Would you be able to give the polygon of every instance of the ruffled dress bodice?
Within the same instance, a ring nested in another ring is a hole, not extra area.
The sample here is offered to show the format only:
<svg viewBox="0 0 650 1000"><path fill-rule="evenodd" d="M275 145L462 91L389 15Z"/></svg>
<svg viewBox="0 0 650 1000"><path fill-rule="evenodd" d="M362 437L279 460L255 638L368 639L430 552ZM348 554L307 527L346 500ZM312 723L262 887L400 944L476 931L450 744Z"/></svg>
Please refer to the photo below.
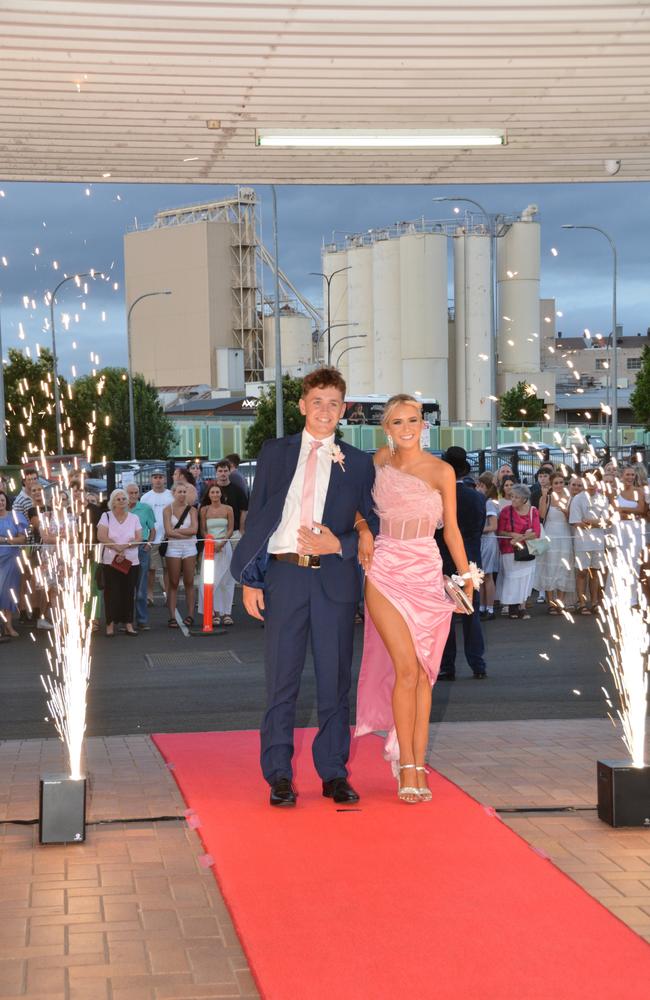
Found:
<svg viewBox="0 0 650 1000"><path fill-rule="evenodd" d="M425 537L433 537L436 530L442 526L443 505L440 493L432 488L423 480L386 464L377 468L373 496L376 512L380 520L380 534L402 540L408 540Z"/></svg>

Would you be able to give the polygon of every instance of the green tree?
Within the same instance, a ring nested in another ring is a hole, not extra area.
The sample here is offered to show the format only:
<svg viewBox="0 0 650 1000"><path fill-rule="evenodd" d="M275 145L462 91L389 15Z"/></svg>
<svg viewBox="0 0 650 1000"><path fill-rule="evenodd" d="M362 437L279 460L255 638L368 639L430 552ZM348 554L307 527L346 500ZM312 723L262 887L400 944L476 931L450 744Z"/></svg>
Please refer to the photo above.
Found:
<svg viewBox="0 0 650 1000"><path fill-rule="evenodd" d="M265 440L276 437L276 428L275 401L276 400L275 385L271 385L268 392L263 393L256 411L255 421L247 432L245 446L246 456L250 458L256 458ZM284 430L286 434L296 433L302 430L304 426L304 418L300 412L298 404L302 394L302 379L292 377L285 375L282 382L284 423Z"/></svg>
<svg viewBox="0 0 650 1000"><path fill-rule="evenodd" d="M543 399L538 398L529 383L521 381L509 390L502 394L499 401L500 409L500 417L502 425L518 424L523 425L535 425L543 422L546 405Z"/></svg>
<svg viewBox="0 0 650 1000"><path fill-rule="evenodd" d="M635 387L630 397L630 403L634 413L635 418L644 425L646 429L650 429L650 347L644 346L641 357L641 367L638 372Z"/></svg>
<svg viewBox="0 0 650 1000"><path fill-rule="evenodd" d="M8 352L9 363L4 367L4 380L6 409L7 455L9 464L20 464L26 457L39 452L56 453L55 412L53 386L53 361L51 352L43 349L36 360L20 350L11 347ZM68 397L66 380L59 376L59 384L66 444L70 441L70 429L76 438L80 430L83 437L85 428L74 424L67 426L71 415L65 416Z"/></svg>
<svg viewBox="0 0 650 1000"><path fill-rule="evenodd" d="M96 427L92 450L94 457L98 460L105 455L108 460L123 460L130 457L130 432L128 386L127 371L121 368L105 368L93 375L84 376L76 380L73 387L73 397L68 406L74 414L75 423L85 424L94 420ZM162 409L155 386L147 381L140 375L135 375L133 380L136 453L138 458L164 458L169 455L175 442L175 433L171 422Z"/></svg>

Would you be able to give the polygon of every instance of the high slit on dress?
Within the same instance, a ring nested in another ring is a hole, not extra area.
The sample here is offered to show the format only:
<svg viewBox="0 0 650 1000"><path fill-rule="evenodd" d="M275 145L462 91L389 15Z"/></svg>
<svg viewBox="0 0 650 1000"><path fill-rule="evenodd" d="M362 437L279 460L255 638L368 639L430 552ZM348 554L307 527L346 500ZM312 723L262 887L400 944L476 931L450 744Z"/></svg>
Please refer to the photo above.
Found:
<svg viewBox="0 0 650 1000"><path fill-rule="evenodd" d="M376 510L380 520L380 530L375 541L374 557L366 578L393 606L404 620L409 630L417 658L433 687L438 675L444 647L448 637L454 606L444 593L442 559L433 534L442 522L442 496L422 480L388 465L378 467L373 494ZM399 760L399 752L392 710L392 696L395 679L394 664L366 608L363 655L358 685L355 735L360 736L370 732L387 731L388 735L384 750L387 760Z"/></svg>

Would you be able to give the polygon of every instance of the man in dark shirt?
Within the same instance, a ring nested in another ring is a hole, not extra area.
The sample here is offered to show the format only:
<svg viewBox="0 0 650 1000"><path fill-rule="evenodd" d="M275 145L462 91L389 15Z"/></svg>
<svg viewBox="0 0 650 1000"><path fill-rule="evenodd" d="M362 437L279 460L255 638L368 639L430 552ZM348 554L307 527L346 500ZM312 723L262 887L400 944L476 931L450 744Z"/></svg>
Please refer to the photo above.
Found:
<svg viewBox="0 0 650 1000"><path fill-rule="evenodd" d="M457 477L457 521L469 561L481 567L481 541L486 515L486 501L484 495L464 480L470 472L465 450L459 447L450 447L442 457L453 467ZM479 612L479 595L475 591L473 615L453 616L447 643L443 652L439 680L455 680L456 641L455 630L456 621L460 618L462 624L465 656L476 680L487 677L484 655L484 641ZM442 557L444 575L451 575L457 571L443 538L443 533L440 529L435 535Z"/></svg>
<svg viewBox="0 0 650 1000"><path fill-rule="evenodd" d="M543 493L550 491L550 476L554 471L554 467L552 463L543 463L535 474L535 481L531 488L530 495L530 505L539 508L539 502Z"/></svg>
<svg viewBox="0 0 650 1000"><path fill-rule="evenodd" d="M220 487L222 496L222 503L232 507L234 515L234 530L243 534L248 506L248 499L242 488L230 480L230 466L228 461L223 459L216 465L216 483Z"/></svg>
<svg viewBox="0 0 650 1000"><path fill-rule="evenodd" d="M228 462L230 470L230 481L241 488L248 499L250 493L247 481L239 471L239 466L241 462L240 456L236 453L232 453L224 457L226 462Z"/></svg>

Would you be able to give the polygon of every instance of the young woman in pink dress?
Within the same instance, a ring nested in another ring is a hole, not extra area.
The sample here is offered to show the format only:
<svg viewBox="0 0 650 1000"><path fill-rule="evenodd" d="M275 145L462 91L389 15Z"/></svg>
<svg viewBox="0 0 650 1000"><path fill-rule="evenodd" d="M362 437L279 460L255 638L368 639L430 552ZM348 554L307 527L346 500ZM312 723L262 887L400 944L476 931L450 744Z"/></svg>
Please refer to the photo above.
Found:
<svg viewBox="0 0 650 1000"><path fill-rule="evenodd" d="M364 522L358 518L360 561L366 573L364 649L358 688L356 735L385 730L389 732L385 750L399 784L398 797L410 804L431 799L424 762L428 743L432 691L448 635L454 604L445 596L441 557L433 534L443 521L445 541L453 558L467 597L472 600L474 587L456 517L456 476L451 466L421 449L420 439L423 423L420 402L411 396L400 394L387 401L382 422L389 443L375 455L376 477L373 495L381 529L375 540Z"/></svg>

